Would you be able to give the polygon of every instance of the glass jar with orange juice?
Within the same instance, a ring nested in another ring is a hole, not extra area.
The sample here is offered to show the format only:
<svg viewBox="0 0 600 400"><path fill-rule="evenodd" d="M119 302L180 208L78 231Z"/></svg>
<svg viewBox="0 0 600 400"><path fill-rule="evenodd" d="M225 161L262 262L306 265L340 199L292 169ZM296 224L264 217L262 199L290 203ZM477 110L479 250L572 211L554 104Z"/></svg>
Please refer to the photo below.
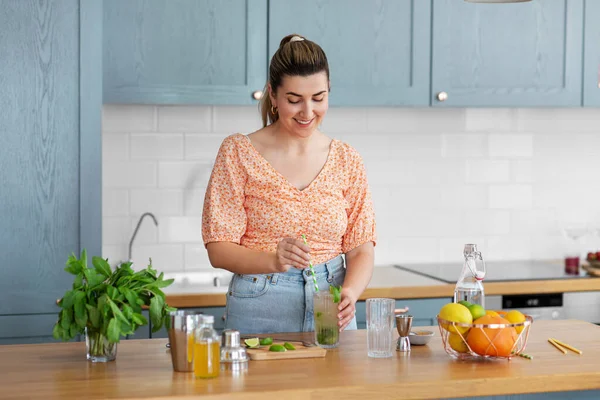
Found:
<svg viewBox="0 0 600 400"><path fill-rule="evenodd" d="M218 335L213 326L214 322L214 316L208 315L204 315L200 317L199 325L195 330L194 353L194 376L197 378L213 378L218 377L220 369L220 340Z"/></svg>

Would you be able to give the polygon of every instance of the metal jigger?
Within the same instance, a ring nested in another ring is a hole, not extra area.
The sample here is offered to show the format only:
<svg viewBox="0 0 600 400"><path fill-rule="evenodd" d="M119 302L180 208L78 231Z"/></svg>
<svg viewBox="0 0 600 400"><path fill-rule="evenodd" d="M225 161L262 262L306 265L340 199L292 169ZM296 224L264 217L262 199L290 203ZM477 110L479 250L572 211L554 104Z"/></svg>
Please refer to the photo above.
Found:
<svg viewBox="0 0 600 400"><path fill-rule="evenodd" d="M411 330L413 316L409 315L396 315L396 327L400 337L398 338L396 350L403 352L410 352L411 348L409 339L409 335Z"/></svg>

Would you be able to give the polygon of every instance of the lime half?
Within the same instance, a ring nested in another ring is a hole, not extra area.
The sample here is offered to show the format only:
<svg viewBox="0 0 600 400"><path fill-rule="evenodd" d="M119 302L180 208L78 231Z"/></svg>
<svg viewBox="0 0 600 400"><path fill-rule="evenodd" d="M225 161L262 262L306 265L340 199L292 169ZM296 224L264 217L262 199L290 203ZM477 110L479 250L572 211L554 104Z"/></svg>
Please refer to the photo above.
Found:
<svg viewBox="0 0 600 400"><path fill-rule="evenodd" d="M278 352L283 352L287 351L286 347L283 346L279 344L275 344L270 346L269 351Z"/></svg>
<svg viewBox="0 0 600 400"><path fill-rule="evenodd" d="M296 350L296 349L291 343L287 342L286 343L285 341L284 346L287 350Z"/></svg>
<svg viewBox="0 0 600 400"><path fill-rule="evenodd" d="M244 340L245 345L249 348L255 348L259 346L259 338L252 338Z"/></svg>
<svg viewBox="0 0 600 400"><path fill-rule="evenodd" d="M273 342L273 338L269 337L264 338L260 339L260 345L271 345Z"/></svg>

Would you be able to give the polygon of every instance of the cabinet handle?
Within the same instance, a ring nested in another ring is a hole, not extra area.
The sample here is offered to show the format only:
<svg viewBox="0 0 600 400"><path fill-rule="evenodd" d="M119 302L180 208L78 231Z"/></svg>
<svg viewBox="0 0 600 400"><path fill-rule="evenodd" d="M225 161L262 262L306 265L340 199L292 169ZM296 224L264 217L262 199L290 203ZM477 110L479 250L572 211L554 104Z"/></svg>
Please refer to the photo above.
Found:
<svg viewBox="0 0 600 400"><path fill-rule="evenodd" d="M254 91L252 94L253 99L258 100L260 100L261 99L263 95L263 91L257 90L259 91Z"/></svg>
<svg viewBox="0 0 600 400"><path fill-rule="evenodd" d="M438 101L442 102L448 99L448 94L446 92L442 91L437 94L437 96L436 96Z"/></svg>

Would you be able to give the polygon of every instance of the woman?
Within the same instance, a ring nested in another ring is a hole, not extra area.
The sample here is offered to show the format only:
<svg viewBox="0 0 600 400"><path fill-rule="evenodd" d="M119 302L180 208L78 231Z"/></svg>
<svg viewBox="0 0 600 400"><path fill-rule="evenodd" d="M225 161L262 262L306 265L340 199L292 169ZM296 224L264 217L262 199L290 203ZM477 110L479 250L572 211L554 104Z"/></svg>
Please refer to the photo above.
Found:
<svg viewBox="0 0 600 400"><path fill-rule="evenodd" d="M227 296L226 327L244 333L297 332L314 330L312 295L315 289L309 263L313 263L319 289L327 292L330 285L343 286L339 306L339 329L356 329L355 304L370 280L374 264L375 219L364 167L360 155L346 143L326 137L318 128L328 109L329 73L327 58L320 46L298 35L289 35L282 40L270 63L269 80L261 104L263 128L248 135L237 134L227 137L220 147L206 193L203 214L203 238L212 266L234 272ZM307 245L302 240L303 233L307 239Z"/></svg>

